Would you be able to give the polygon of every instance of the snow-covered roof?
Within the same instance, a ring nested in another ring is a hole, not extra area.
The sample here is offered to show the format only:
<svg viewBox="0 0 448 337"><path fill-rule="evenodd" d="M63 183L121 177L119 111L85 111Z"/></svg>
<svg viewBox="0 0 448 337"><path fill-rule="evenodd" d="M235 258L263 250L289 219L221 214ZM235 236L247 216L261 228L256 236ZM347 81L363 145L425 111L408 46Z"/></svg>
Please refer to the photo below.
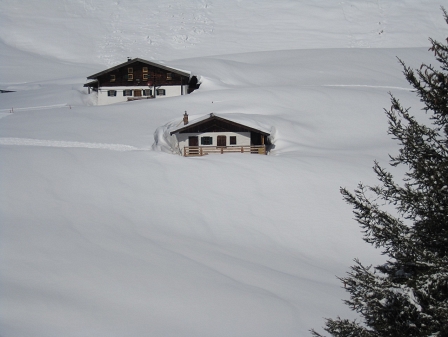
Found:
<svg viewBox="0 0 448 337"><path fill-rule="evenodd" d="M191 72L186 71L177 69L170 67L157 63L139 58L129 59L128 61L107 69L98 73L89 76L87 79L95 79L102 75L119 68L130 65L134 63L139 62L152 66L166 70L175 73L185 76L190 76Z"/></svg>
<svg viewBox="0 0 448 337"><path fill-rule="evenodd" d="M251 131L257 132L264 135L268 136L270 135L265 128L260 128L260 125L253 119L241 117L241 114L232 114L232 118L224 118L213 113L209 113L211 114L203 116L192 121L187 124L173 130L169 133L172 134L181 132L195 126L208 122L212 120L217 120L222 121L229 124L238 126L243 127Z"/></svg>

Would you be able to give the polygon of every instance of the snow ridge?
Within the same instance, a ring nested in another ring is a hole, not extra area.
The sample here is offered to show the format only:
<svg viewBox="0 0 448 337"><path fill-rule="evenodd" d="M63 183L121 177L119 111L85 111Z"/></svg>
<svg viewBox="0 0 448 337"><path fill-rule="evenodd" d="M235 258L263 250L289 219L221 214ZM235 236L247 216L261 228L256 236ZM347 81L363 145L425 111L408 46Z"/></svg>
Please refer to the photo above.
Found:
<svg viewBox="0 0 448 337"><path fill-rule="evenodd" d="M0 138L0 145L30 146L50 147L63 148L79 148L100 149L104 149L116 151L124 151L149 150L128 145L120 144L114 144L94 143L71 141L49 140L43 140L23 138Z"/></svg>

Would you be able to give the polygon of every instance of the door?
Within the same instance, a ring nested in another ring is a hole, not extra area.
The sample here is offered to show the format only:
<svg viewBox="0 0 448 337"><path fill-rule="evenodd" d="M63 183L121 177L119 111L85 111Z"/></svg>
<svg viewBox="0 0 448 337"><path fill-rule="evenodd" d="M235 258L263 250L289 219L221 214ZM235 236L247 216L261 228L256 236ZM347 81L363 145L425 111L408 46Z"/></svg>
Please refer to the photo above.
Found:
<svg viewBox="0 0 448 337"><path fill-rule="evenodd" d="M222 135L218 136L217 137L217 146L220 147L225 147L226 145L226 136Z"/></svg>
<svg viewBox="0 0 448 337"><path fill-rule="evenodd" d="M188 146L198 146L198 136L189 136L188 139Z"/></svg>
<svg viewBox="0 0 448 337"><path fill-rule="evenodd" d="M142 91L140 90L134 90L134 97L141 97L142 95Z"/></svg>

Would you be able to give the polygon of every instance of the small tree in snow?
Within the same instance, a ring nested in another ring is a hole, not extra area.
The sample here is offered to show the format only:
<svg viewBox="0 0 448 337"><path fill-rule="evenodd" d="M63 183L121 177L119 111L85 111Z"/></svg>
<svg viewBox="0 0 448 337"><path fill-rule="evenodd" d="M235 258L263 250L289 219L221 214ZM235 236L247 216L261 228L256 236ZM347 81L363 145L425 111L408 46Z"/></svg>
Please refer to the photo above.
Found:
<svg viewBox="0 0 448 337"><path fill-rule="evenodd" d="M361 320L327 319L324 329L334 337L366 337L381 336L400 337L422 336L441 337L448 336L448 53L448 45L431 39L431 49L438 63L438 67L422 64L420 69L414 70L402 63L405 76L425 106L424 110L430 114L430 123L425 124L417 122L408 109L404 108L396 98L391 95L392 107L386 111L389 122L389 132L400 144L399 155L390 156L392 166L404 165L407 169L403 182L399 186L388 171L375 162L374 169L380 184L373 187L360 184L354 193L341 189L345 201L353 206L355 218L362 227L365 241L380 249L389 259L383 266L367 267L357 260L346 277L341 279L350 295L350 299L344 302L361 316ZM385 204L394 206L396 215L385 210ZM442 8L445 20L448 25L448 13ZM312 336L322 336L312 329Z"/></svg>

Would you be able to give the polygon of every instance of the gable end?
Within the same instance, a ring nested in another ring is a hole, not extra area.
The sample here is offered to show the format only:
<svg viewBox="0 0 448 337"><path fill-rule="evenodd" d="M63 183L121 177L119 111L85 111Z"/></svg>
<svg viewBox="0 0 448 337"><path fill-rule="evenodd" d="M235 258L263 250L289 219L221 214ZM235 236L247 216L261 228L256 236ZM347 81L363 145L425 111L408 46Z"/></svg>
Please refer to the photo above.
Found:
<svg viewBox="0 0 448 337"><path fill-rule="evenodd" d="M269 137L269 133L264 132L226 119L214 115L204 120L190 125L189 125L177 130L170 133L171 135L175 133L193 133L216 132L252 132Z"/></svg>

